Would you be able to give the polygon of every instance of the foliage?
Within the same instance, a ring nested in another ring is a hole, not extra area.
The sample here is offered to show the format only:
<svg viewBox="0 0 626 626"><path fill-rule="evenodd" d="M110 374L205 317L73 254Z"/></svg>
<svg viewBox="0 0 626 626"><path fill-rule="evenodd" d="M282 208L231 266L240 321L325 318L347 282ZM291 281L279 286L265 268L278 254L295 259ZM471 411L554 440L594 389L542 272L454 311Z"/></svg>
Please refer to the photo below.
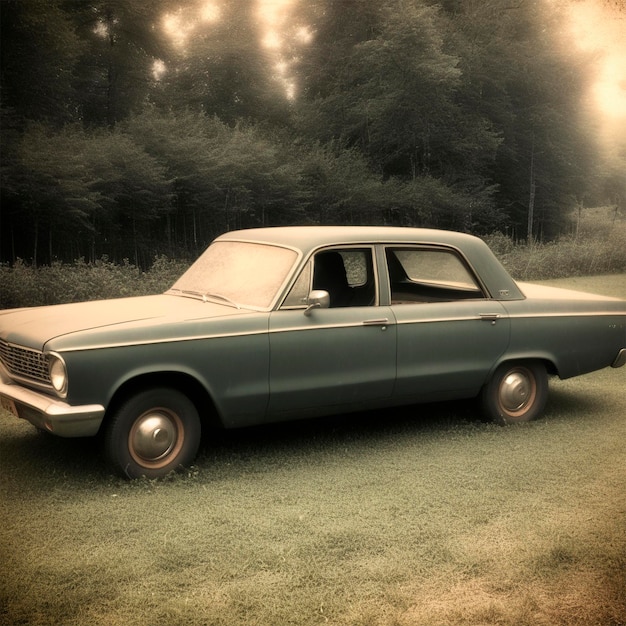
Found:
<svg viewBox="0 0 626 626"><path fill-rule="evenodd" d="M1 174L0 262L23 258L37 264L83 257L92 262L104 255L146 268L155 255L195 255L218 233L234 228L295 223L382 223L448 227L481 234L506 230L517 240L551 240L567 231L567 214L581 202L624 204L623 154L601 152L584 112L595 60L568 41L559 3L443 2L392 0L312 0L295 4L280 17L280 42L270 42L256 4L243 0L201 6L194 0L96 0L80 3L57 0L4 0L0 3L3 158Z"/></svg>
<svg viewBox="0 0 626 626"><path fill-rule="evenodd" d="M157 256L149 269L144 271L126 260L121 264L113 263L105 257L90 263L80 259L72 263L54 262L48 266L36 267L19 260L13 265L0 265L0 309L44 305L161 293L170 287L189 265L186 261L170 259L164 256ZM578 233L564 236L557 241L543 244L537 242L532 245L517 244L500 232L483 237L496 255L515 279L532 280L606 274L626 273L626 221L620 220L616 226L606 219L607 212L595 212L578 223ZM381 202L390 183L369 190L367 197L371 202L380 197ZM328 209L343 212L345 220L356 206L347 204ZM324 186L338 182L328 180Z"/></svg>
<svg viewBox="0 0 626 626"><path fill-rule="evenodd" d="M626 271L626 219L618 215L612 207L604 207L596 210L588 210L580 215L570 215L570 224L574 232L563 236L555 241L544 243L536 242L516 245L513 240L499 233L485 237L486 241L514 277L521 280L530 280L593 275L607 273L621 273Z"/></svg>
<svg viewBox="0 0 626 626"><path fill-rule="evenodd" d="M562 231L565 217L577 198L582 198L594 178L594 145L589 132L589 123L582 97L593 66L593 60L576 49L562 24L567 18L558 11L550 11L536 3L520 3L508 6L496 0L474 3L451 1L446 4L450 18L453 45L458 54L463 86L456 95L467 119L472 116L490 125L491 132L501 140L492 153L493 159L486 171L498 187L495 200L508 216L508 225L518 239L541 238L550 239ZM534 219L529 223L528 214L532 202Z"/></svg>
<svg viewBox="0 0 626 626"><path fill-rule="evenodd" d="M122 265L113 263L105 257L94 262L86 262L80 259L71 264L54 262L48 266L34 267L19 260L11 267L0 265L0 308L15 308L25 306L38 306L82 301L155 294L161 293L170 287L186 268L187 264L183 262L170 260L162 256L156 258L150 270L144 272L126 261Z"/></svg>

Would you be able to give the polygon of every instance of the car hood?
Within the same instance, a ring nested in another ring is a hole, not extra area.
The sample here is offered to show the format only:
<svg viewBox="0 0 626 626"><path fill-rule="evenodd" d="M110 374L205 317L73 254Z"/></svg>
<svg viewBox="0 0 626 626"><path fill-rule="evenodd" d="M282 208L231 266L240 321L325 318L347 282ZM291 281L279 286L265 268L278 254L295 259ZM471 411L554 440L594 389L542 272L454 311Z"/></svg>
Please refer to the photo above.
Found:
<svg viewBox="0 0 626 626"><path fill-rule="evenodd" d="M42 351L47 343L57 338L70 335L85 334L91 331L109 329L113 332L130 331L134 327L146 328L191 320L200 320L241 314L245 312L229 306L202 301L197 299L170 295L147 296L8 310L0 312L0 339Z"/></svg>

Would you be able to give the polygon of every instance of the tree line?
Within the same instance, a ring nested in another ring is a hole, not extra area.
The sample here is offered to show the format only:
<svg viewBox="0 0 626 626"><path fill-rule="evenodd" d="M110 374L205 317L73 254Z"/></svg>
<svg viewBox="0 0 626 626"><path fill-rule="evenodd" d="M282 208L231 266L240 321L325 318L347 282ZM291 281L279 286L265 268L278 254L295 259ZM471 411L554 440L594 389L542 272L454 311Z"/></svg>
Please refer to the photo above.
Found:
<svg viewBox="0 0 626 626"><path fill-rule="evenodd" d="M603 161L585 102L596 61L569 40L563 16L553 3L493 0L299 0L279 24L278 40L268 43L268 24L259 17L257 0L234 0L213 4L191 0L3 0L0 4L2 150L0 224L0 261L31 260L36 264L59 260L110 258L147 266L155 255L194 256L216 235L230 229L287 224L385 224L450 228L479 234L500 231L519 239L550 238L561 232L572 207L624 197L623 160Z"/></svg>

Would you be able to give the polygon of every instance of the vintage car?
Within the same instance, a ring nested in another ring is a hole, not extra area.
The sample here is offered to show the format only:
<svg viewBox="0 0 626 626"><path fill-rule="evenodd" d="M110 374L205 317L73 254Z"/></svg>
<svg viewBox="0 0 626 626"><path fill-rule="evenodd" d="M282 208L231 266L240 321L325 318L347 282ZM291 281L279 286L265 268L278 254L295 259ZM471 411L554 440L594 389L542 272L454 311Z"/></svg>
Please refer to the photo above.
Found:
<svg viewBox="0 0 626 626"><path fill-rule="evenodd" d="M479 397L486 415L502 424L531 420L543 411L548 391L548 374L567 378L626 363L626 300L514 282L484 242L470 235L436 230L383 227L283 227L230 232L217 238L171 289L162 295L0 311L0 397L3 408L41 429L63 437L101 436L106 458L115 470L129 477L158 477L194 461L203 431L214 426L230 428L366 409Z"/></svg>

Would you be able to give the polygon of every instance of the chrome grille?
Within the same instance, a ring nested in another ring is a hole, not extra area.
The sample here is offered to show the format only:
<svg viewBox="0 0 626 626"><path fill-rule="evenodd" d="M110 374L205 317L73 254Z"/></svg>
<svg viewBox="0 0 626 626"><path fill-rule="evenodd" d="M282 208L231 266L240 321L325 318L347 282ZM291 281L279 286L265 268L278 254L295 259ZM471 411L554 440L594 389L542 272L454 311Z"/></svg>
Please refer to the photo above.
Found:
<svg viewBox="0 0 626 626"><path fill-rule="evenodd" d="M47 358L39 351L30 349L10 344L4 340L0 340L0 360L6 369L12 376L45 385L50 385L50 381Z"/></svg>

